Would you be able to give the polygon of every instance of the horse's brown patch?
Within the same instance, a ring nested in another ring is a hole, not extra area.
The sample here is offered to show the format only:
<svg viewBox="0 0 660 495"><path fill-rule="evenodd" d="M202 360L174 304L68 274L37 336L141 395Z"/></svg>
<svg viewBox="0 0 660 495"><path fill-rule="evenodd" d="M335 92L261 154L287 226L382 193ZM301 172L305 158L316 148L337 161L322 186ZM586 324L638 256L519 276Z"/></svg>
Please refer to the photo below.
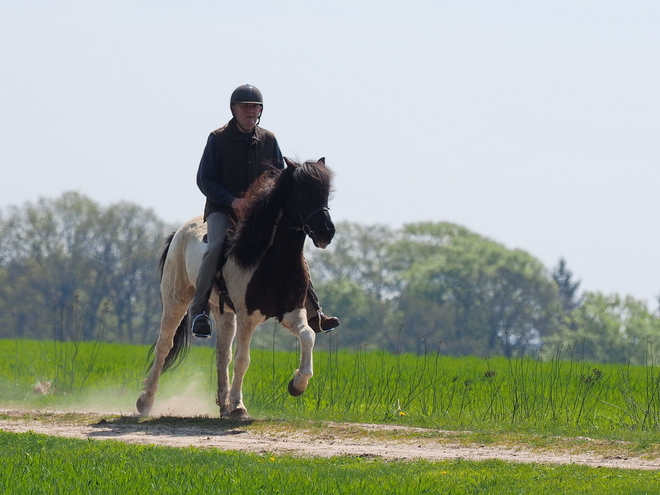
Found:
<svg viewBox="0 0 660 495"><path fill-rule="evenodd" d="M305 238L305 233L278 229L270 249L266 253L254 273L248 285L245 297L245 301L248 312L252 313L258 310L267 317L276 317L281 321L284 314L303 307L309 283L309 274L302 256L302 248Z"/></svg>

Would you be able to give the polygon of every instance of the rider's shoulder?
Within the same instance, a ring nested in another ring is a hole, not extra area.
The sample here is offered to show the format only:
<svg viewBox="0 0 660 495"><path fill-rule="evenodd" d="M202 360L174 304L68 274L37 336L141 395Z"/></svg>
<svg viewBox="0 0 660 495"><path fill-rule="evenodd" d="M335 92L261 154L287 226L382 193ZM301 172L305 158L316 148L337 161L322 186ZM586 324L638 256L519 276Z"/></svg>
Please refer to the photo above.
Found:
<svg viewBox="0 0 660 495"><path fill-rule="evenodd" d="M226 133L229 129L229 124L226 124L221 127L211 132L211 135L214 136L218 137L221 135Z"/></svg>
<svg viewBox="0 0 660 495"><path fill-rule="evenodd" d="M255 129L255 133L259 139L263 139L267 138L268 139L274 140L276 139L274 133L268 130L258 126Z"/></svg>

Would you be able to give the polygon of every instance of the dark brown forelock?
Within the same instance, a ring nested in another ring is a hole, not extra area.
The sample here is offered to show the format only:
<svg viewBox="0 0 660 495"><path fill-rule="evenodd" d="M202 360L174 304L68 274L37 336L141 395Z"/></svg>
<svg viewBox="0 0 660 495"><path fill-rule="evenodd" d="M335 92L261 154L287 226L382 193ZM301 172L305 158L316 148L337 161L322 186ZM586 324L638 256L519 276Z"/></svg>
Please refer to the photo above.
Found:
<svg viewBox="0 0 660 495"><path fill-rule="evenodd" d="M297 167L294 173L294 180L307 187L315 189L319 191L326 191L331 192L333 175L332 171L328 168L319 164L315 161L307 161Z"/></svg>

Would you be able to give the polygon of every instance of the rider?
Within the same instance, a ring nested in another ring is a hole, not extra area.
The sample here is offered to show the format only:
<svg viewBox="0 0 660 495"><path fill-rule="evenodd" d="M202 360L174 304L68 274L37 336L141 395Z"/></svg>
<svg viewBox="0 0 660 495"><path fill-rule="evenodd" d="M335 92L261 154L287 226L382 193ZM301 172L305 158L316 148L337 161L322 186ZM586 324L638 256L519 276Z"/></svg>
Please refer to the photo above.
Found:
<svg viewBox="0 0 660 495"><path fill-rule="evenodd" d="M221 258L227 229L231 226L234 213L243 201L242 197L252 183L270 167L284 169L283 158L275 136L270 132L258 126L263 109L262 93L255 87L247 84L237 87L230 97L230 108L233 118L224 126L210 133L197 174L197 185L206 198L204 216L208 230L208 245L199 270L194 297L189 310L192 321L192 331L195 336L204 338L211 336L211 324L209 316L209 299L218 265ZM322 311L310 281L306 302L307 315L315 315L308 319L308 324L317 332L331 330L339 325L337 317L328 317Z"/></svg>

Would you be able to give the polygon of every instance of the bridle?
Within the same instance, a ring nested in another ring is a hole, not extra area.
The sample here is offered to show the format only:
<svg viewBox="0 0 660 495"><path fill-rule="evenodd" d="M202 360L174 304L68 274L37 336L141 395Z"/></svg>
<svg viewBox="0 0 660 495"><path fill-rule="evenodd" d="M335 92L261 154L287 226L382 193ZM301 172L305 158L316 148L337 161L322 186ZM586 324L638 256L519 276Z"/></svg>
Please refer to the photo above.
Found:
<svg viewBox="0 0 660 495"><path fill-rule="evenodd" d="M321 206L310 212L307 216L303 218L302 214L299 214L302 220L302 225L301 229L305 234L311 238L313 232L311 228L307 222L315 215L321 212L327 212L330 210L328 206Z"/></svg>
<svg viewBox="0 0 660 495"><path fill-rule="evenodd" d="M324 205L315 209L304 217L298 210L298 216L300 217L301 223L300 225L288 225L280 223L275 224L290 230L297 231L301 231L311 238L314 233L310 226L309 226L308 222L312 217L321 212L327 212L330 210L328 206Z"/></svg>
<svg viewBox="0 0 660 495"><path fill-rule="evenodd" d="M295 209L296 213L290 210L290 213L298 217L301 222L296 226L296 222L291 220L286 213L286 210L281 211L286 223L282 223L276 222L275 226L281 226L289 230L292 230L297 232L301 231L311 238L314 233L308 222L316 215L322 212L326 213L330 210L327 204L327 196L325 203L321 206L314 209L305 216L303 216L300 206L300 199L299 192L294 188L292 192L293 205Z"/></svg>

